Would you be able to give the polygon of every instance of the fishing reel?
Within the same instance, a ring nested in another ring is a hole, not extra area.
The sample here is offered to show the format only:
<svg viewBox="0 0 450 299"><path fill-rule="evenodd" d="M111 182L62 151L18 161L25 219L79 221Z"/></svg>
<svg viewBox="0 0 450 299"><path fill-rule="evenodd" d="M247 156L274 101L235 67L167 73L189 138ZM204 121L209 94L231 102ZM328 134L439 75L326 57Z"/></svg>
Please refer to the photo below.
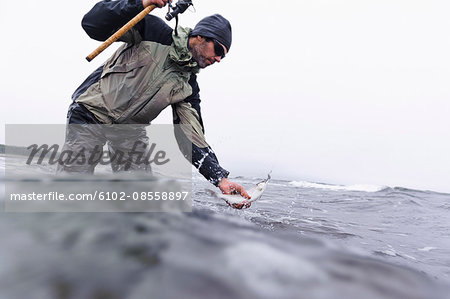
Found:
<svg viewBox="0 0 450 299"><path fill-rule="evenodd" d="M167 21L169 21L173 19L178 17L178 14L184 13L187 9L188 7L192 5L193 7L193 4L191 0L179 0L174 7L173 5L172 7L171 2L173 1L169 1L169 10L168 12L165 17ZM171 8L172 10L171 12L170 10Z"/></svg>

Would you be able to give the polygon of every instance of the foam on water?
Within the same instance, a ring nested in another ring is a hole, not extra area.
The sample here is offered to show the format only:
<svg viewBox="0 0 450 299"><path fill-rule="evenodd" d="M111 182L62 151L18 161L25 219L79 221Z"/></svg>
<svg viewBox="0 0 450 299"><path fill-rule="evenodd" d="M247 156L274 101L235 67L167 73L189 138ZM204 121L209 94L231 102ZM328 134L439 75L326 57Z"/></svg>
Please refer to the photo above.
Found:
<svg viewBox="0 0 450 299"><path fill-rule="evenodd" d="M347 186L343 185L333 185L320 183L316 183L304 181L292 181L288 183L294 187L307 188L313 188L324 189L334 191L351 191L374 192L378 192L383 190L387 188L386 186L381 186L364 184L350 185Z"/></svg>

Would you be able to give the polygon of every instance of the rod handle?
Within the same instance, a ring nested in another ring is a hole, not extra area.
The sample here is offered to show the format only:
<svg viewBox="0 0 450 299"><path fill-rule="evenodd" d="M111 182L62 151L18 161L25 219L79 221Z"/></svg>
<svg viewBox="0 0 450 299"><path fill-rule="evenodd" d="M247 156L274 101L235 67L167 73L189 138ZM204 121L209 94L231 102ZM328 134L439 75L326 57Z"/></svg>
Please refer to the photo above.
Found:
<svg viewBox="0 0 450 299"><path fill-rule="evenodd" d="M121 37L140 21L145 18L145 16L149 14L156 6L154 5L150 5L143 10L137 15L117 31L112 35L104 42L90 54L85 58L89 62L93 60L93 59Z"/></svg>

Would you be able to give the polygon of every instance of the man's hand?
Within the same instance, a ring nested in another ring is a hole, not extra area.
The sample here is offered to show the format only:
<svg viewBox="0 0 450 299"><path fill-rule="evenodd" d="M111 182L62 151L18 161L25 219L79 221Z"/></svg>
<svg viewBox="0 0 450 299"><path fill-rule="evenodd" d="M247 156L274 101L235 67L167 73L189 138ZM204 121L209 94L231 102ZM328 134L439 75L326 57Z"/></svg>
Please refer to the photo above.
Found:
<svg viewBox="0 0 450 299"><path fill-rule="evenodd" d="M154 5L160 8L164 6L168 3L168 0L142 0L143 7L145 8L151 5Z"/></svg>
<svg viewBox="0 0 450 299"><path fill-rule="evenodd" d="M239 194L243 197L247 199L251 198L249 194L245 191L244 187L227 179L228 178L222 178L220 182L218 184L219 189L221 190L223 194L229 194L227 195L235 194ZM238 204L232 204L232 207L238 209L242 209L243 207L247 208L250 207L251 203L249 202L245 202Z"/></svg>

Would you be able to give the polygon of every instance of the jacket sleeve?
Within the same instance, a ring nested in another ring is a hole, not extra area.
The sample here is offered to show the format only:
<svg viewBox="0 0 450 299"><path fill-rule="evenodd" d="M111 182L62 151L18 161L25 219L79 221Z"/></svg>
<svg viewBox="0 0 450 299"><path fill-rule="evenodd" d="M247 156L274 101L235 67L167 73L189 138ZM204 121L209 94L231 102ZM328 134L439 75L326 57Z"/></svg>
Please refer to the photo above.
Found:
<svg viewBox="0 0 450 299"><path fill-rule="evenodd" d="M195 86L193 94L182 102L172 105L174 117L174 124L182 126L175 126L175 134L179 147L183 154L199 171L206 179L216 186L222 178L228 177L229 172L221 167L217 158L213 150L206 142L204 134L204 129L200 111L200 101L198 91L198 86L195 81L195 75L192 75L191 80L194 80ZM190 130L186 130L186 126L182 125L188 125Z"/></svg>
<svg viewBox="0 0 450 299"><path fill-rule="evenodd" d="M104 41L108 38L140 12L144 9L141 0L122 0L114 1L106 0L98 3L83 17L82 23L82 27L91 38L100 41ZM140 22L134 26L134 30L142 33L144 26L143 22Z"/></svg>

